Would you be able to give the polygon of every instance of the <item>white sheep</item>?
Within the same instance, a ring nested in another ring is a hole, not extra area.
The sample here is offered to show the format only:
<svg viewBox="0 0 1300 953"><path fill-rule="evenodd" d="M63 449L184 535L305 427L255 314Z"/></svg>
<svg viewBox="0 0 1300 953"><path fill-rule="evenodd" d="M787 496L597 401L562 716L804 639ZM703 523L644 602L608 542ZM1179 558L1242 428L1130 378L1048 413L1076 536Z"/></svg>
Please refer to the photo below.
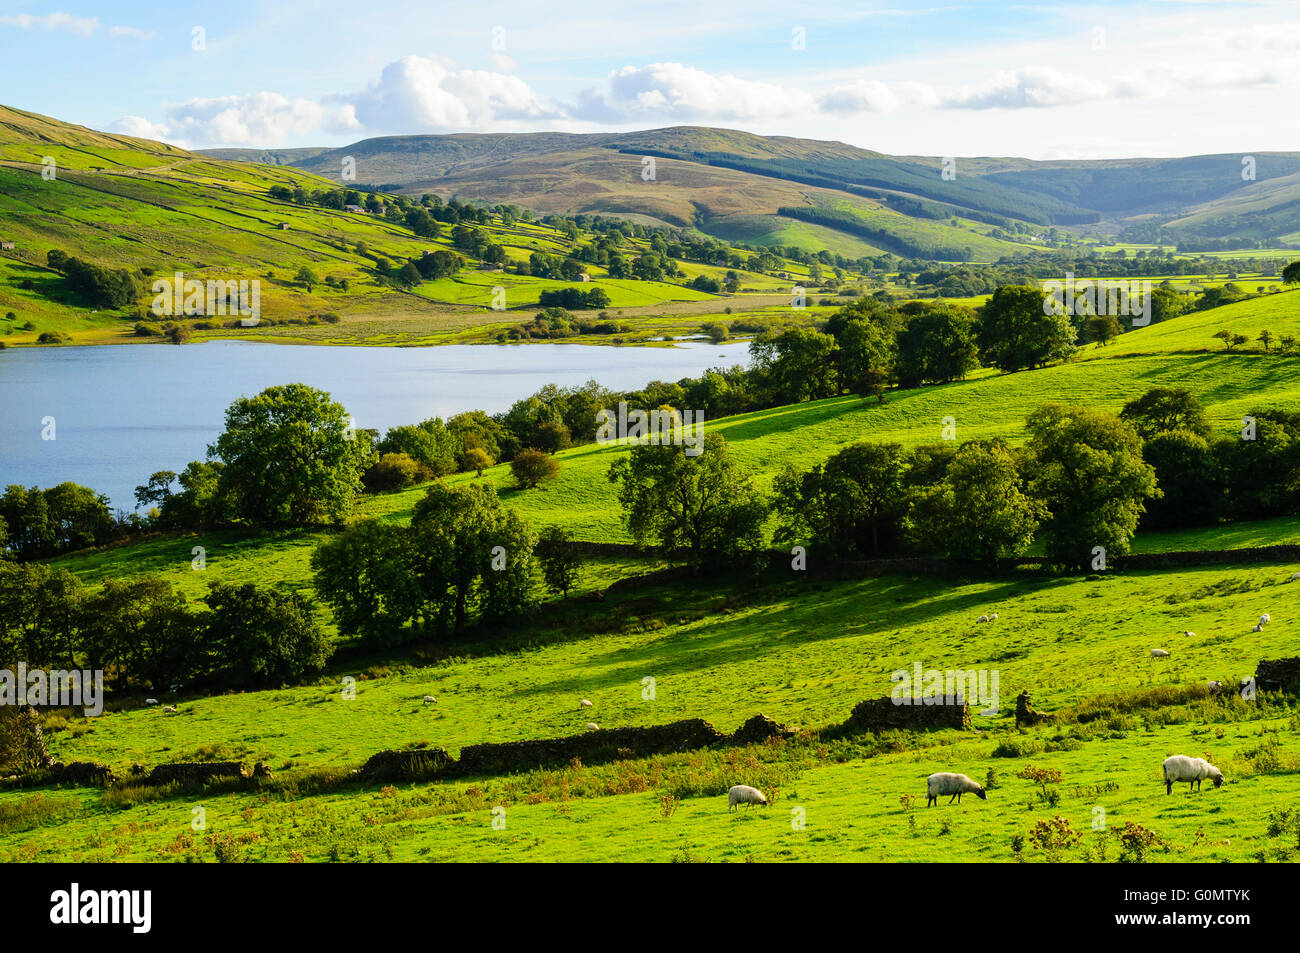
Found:
<svg viewBox="0 0 1300 953"><path fill-rule="evenodd" d="M985 623L989 622L989 617L986 615L980 615L975 622L980 623Z"/></svg>
<svg viewBox="0 0 1300 953"><path fill-rule="evenodd" d="M1194 758L1182 755L1174 755L1164 760L1162 767L1163 776L1168 794L1172 792L1172 783L1185 781L1189 783L1189 793L1194 784L1196 791L1200 790L1201 781L1207 778L1212 779L1215 787L1220 787L1224 780L1221 770L1202 758Z"/></svg>
<svg viewBox="0 0 1300 953"><path fill-rule="evenodd" d="M989 615L989 622L998 621L998 615L996 612Z"/></svg>
<svg viewBox="0 0 1300 953"><path fill-rule="evenodd" d="M164 706L163 710L165 714L166 713L174 714L177 713L177 708L174 706Z"/></svg>
<svg viewBox="0 0 1300 953"><path fill-rule="evenodd" d="M1259 633L1263 631L1263 627L1262 624L1258 624L1250 630L1254 633Z"/></svg>
<svg viewBox="0 0 1300 953"><path fill-rule="evenodd" d="M1194 638L1196 634L1191 631L1185 631L1184 633L1185 637Z"/></svg>
<svg viewBox="0 0 1300 953"><path fill-rule="evenodd" d="M969 777L963 774L947 772L941 772L930 775L927 779L927 807L937 804L938 796L951 795L949 804L955 799L959 804L962 793L973 793L982 800L987 800L986 794L982 786Z"/></svg>
<svg viewBox="0 0 1300 953"><path fill-rule="evenodd" d="M1288 582L1300 581L1300 572L1296 572L1289 577Z"/></svg>
<svg viewBox="0 0 1300 953"><path fill-rule="evenodd" d="M424 704L434 704L437 700L435 696L425 695L423 699Z"/></svg>
<svg viewBox="0 0 1300 953"><path fill-rule="evenodd" d="M583 698L580 702L580 708L590 708L594 706L591 701Z"/></svg>
<svg viewBox="0 0 1300 953"><path fill-rule="evenodd" d="M1267 623L1271 622L1271 616L1267 613L1261 615L1259 619L1259 623L1261 626Z"/></svg>
<svg viewBox="0 0 1300 953"><path fill-rule="evenodd" d="M148 706L153 706L159 704L158 700L153 698L146 698L144 703Z"/></svg>
<svg viewBox="0 0 1300 953"><path fill-rule="evenodd" d="M592 731L599 730L598 724L593 722L586 725L587 729Z"/></svg>
<svg viewBox="0 0 1300 953"><path fill-rule="evenodd" d="M762 792L755 788L747 785L735 785L728 790L728 808L729 814L739 804L753 805L757 804L766 806L768 802Z"/></svg>
<svg viewBox="0 0 1300 953"><path fill-rule="evenodd" d="M1152 649L1150 652L1150 658L1164 658L1169 657L1170 653L1166 650L1160 649Z"/></svg>

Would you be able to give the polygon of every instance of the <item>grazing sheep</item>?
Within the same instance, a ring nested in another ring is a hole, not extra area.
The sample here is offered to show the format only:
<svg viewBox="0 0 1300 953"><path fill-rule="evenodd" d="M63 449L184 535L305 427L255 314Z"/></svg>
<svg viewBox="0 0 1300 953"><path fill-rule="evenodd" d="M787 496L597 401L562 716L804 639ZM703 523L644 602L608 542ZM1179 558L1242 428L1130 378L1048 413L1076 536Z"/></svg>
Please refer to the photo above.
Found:
<svg viewBox="0 0 1300 953"><path fill-rule="evenodd" d="M1150 658L1168 658L1170 653L1166 650L1160 649L1152 649L1150 652Z"/></svg>
<svg viewBox="0 0 1300 953"><path fill-rule="evenodd" d="M1288 582L1294 582L1300 580L1300 571L1292 574L1289 578Z"/></svg>
<svg viewBox="0 0 1300 953"><path fill-rule="evenodd" d="M1271 622L1271 616L1267 613L1260 615L1259 623L1261 626L1267 623Z"/></svg>
<svg viewBox="0 0 1300 953"><path fill-rule="evenodd" d="M1195 637L1195 633L1190 631L1185 631L1184 634L1187 637L1191 638Z"/></svg>
<svg viewBox="0 0 1300 953"><path fill-rule="evenodd" d="M163 710L165 714L166 713L170 713L172 714L177 713L177 708L174 706L164 706Z"/></svg>
<svg viewBox="0 0 1300 953"><path fill-rule="evenodd" d="M582 699L580 702L580 708L589 708L593 707L592 702L586 699Z"/></svg>
<svg viewBox="0 0 1300 953"><path fill-rule="evenodd" d="M998 621L998 613L993 613L989 615L989 622Z"/></svg>
<svg viewBox="0 0 1300 953"><path fill-rule="evenodd" d="M927 808L933 804L937 805L938 796L951 795L949 804L955 799L960 804L961 793L973 793L982 800L987 800L986 794L982 786L969 777L963 774L946 772L931 774L927 779Z"/></svg>
<svg viewBox="0 0 1300 953"><path fill-rule="evenodd" d="M159 704L158 700L153 698L146 698L144 703L148 706L153 706Z"/></svg>
<svg viewBox="0 0 1300 953"><path fill-rule="evenodd" d="M1263 627L1262 624L1258 624L1250 630L1254 633L1259 633L1263 631Z"/></svg>
<svg viewBox="0 0 1300 953"><path fill-rule="evenodd" d="M1194 758L1182 755L1176 755L1168 758L1163 762L1162 771L1168 794L1172 792L1172 783L1185 781L1189 783L1189 793L1194 784L1196 791L1200 790L1201 781L1207 778L1212 779L1215 787L1220 787L1225 779L1218 768L1201 758Z"/></svg>
<svg viewBox="0 0 1300 953"><path fill-rule="evenodd" d="M756 788L745 785L735 785L730 788L728 794L729 814L739 804L753 805L757 804L766 806L768 802L765 796Z"/></svg>
<svg viewBox="0 0 1300 953"><path fill-rule="evenodd" d="M433 704L437 701L436 697L430 695L426 695L422 697L425 704Z"/></svg>
<svg viewBox="0 0 1300 953"><path fill-rule="evenodd" d="M599 727L597 723L587 723L587 729L592 731L599 730Z"/></svg>
<svg viewBox="0 0 1300 953"><path fill-rule="evenodd" d="M1207 686L1212 693L1217 693L1221 691L1223 687L1221 682L1216 680L1211 680L1207 682Z"/></svg>
<svg viewBox="0 0 1300 953"><path fill-rule="evenodd" d="M989 617L986 615L980 615L976 621L979 623L985 623L989 622Z"/></svg>

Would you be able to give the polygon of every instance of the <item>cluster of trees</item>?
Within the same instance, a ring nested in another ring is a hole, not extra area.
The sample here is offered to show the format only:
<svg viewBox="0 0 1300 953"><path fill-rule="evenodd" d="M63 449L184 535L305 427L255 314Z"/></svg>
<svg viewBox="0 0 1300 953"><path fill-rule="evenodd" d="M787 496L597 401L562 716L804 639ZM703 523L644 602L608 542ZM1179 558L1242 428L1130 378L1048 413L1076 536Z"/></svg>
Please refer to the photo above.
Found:
<svg viewBox="0 0 1300 953"><path fill-rule="evenodd" d="M537 576L540 560L543 578L554 591L567 593L574 584L580 560L561 531L549 530L545 547L535 552L538 540L517 513L501 505L494 487L482 482L451 488L437 481L415 506L409 526L396 526L372 519L355 522L315 550L311 561L316 591L332 608L340 632L383 647L420 636L462 632L470 623L498 621L528 611L537 601Z"/></svg>
<svg viewBox="0 0 1300 953"><path fill-rule="evenodd" d="M256 396L237 399L226 411L224 431L208 449L208 461L192 461L179 476L172 471L159 471L134 491L138 505L151 508L150 521L166 527L195 527L237 522L262 527L332 524L343 521L350 513L355 496L362 490L362 476L374 461L373 432L356 430L344 407L322 391L299 383L269 387Z"/></svg>
<svg viewBox="0 0 1300 953"><path fill-rule="evenodd" d="M126 581L110 580L92 594L71 573L39 563L0 562L0 662L24 661L30 668L103 670L107 687L116 690L163 690L173 685L201 681L242 688L278 685L322 669L330 653L330 644L316 620L312 602L300 595L252 585L211 584L206 596L192 604L161 577L142 577Z"/></svg>
<svg viewBox="0 0 1300 953"><path fill-rule="evenodd" d="M583 289L575 287L540 291L539 304L544 308L561 308L569 310L598 310L610 307L611 300L606 291L600 288Z"/></svg>
<svg viewBox="0 0 1300 953"><path fill-rule="evenodd" d="M1260 406L1245 416L1241 429L1214 435L1201 404L1184 389L1156 388L1125 405L1119 416L1133 425L1143 440L1143 457L1154 471L1164 496L1149 502L1143 528L1171 528L1212 525L1222 520L1250 520L1300 514L1300 412Z"/></svg>
<svg viewBox="0 0 1300 953"><path fill-rule="evenodd" d="M365 192L364 199L362 190L354 189L308 190L301 186L276 185L268 188L268 195L275 200L302 205L311 205L340 210L349 205L361 206L372 212L383 212L384 204L374 192Z"/></svg>
<svg viewBox="0 0 1300 953"><path fill-rule="evenodd" d="M504 247L494 242L488 232L481 228L457 224L452 230L450 238L455 247L488 264L503 265L508 261Z"/></svg>
<svg viewBox="0 0 1300 953"><path fill-rule="evenodd" d="M985 563L1023 554L1039 532L1045 539L1047 554L1063 566L1087 567L1097 545L1111 555L1125 553L1149 498L1158 495L1155 472L1142 458L1142 442L1135 429L1119 418L1077 406L1048 403L1027 418L1030 440L1025 448L1014 449L997 439L927 445L908 451L898 444L857 443L804 472L788 466L773 483L776 542L810 542L835 555L870 558L905 553L936 554Z"/></svg>
<svg viewBox="0 0 1300 953"><path fill-rule="evenodd" d="M576 317L563 307L549 307L537 314L531 323L517 325L500 331L497 335L498 341L562 338L586 334L615 334L627 332L630 326L626 323L610 319L606 311L601 311L596 319Z"/></svg>
<svg viewBox="0 0 1300 953"><path fill-rule="evenodd" d="M8 553L21 560L43 559L68 551L102 544L125 535L131 528L130 522L123 522L110 510L107 497L70 481L45 489L9 484L0 498L0 555Z"/></svg>
<svg viewBox="0 0 1300 953"><path fill-rule="evenodd" d="M117 309L133 305L140 295L144 276L138 270L110 269L70 256L58 249L52 249L47 252L47 265L64 275L68 287L74 294L95 307Z"/></svg>
<svg viewBox="0 0 1300 953"><path fill-rule="evenodd" d="M1123 250L1105 254L1091 248L1087 253L1066 251L1034 252L1012 258L1004 258L993 264L944 264L931 261L905 261L898 264L899 273L917 292L943 297L965 297L992 293L998 286L1032 284L1048 279L1059 279L1068 272L1079 280L1102 278L1144 278L1153 274L1195 276L1223 273L1234 276L1241 272L1259 270L1268 275L1277 274L1277 261L1270 260L1175 257L1173 251L1141 250L1131 255ZM1176 301L1172 298L1153 304L1153 323L1177 316L1193 305L1191 297L1177 294L1166 277L1156 289L1156 294L1175 295L1184 301L1180 310L1165 310ZM1197 307L1211 307L1228 302L1214 289L1215 293L1196 301ZM1237 288L1239 298L1228 298L1236 301L1246 293Z"/></svg>
<svg viewBox="0 0 1300 953"><path fill-rule="evenodd" d="M1032 356L1043 360L1064 355L1049 345L1031 353L1002 353L1009 343L1042 331L1042 294L1038 292L1036 314L1031 314L1018 302L991 302L983 323L968 308L912 301L896 309L874 298L860 299L833 314L823 330L800 328L762 333L750 346L751 364L747 381L760 404L768 406L853 393L882 397L891 381L910 386L959 380L979 364L980 341L1011 368L1014 362ZM1011 316L1034 326L1034 330L1020 329Z"/></svg>
<svg viewBox="0 0 1300 953"><path fill-rule="evenodd" d="M400 267L383 257L377 259L375 265L376 272L384 279L399 287L408 288L413 287L427 280L434 280L456 274L465 264L464 259L457 253L442 249L427 251L418 258L411 259L403 263Z"/></svg>
<svg viewBox="0 0 1300 953"><path fill-rule="evenodd" d="M1187 391L1157 388L1126 404L1119 416L1061 402L1044 405L1027 417L1028 442L1015 448L999 439L925 445L908 450L899 444L859 442L806 470L788 466L775 478L770 498L756 492L751 475L735 464L721 435L709 433L701 456L687 457L675 446L639 446L610 466L609 479L621 483L620 499L627 528L635 540L686 551L699 565L732 563L762 547L764 521L771 515L777 544L808 544L839 557L873 558L905 554L940 555L987 564L1024 554L1036 537L1042 539L1048 556L1062 566L1089 568L1100 546L1108 557L1125 554L1137 529L1212 525L1225 518L1248 519L1300 514L1300 413L1264 408L1251 415L1251 430L1212 441L1203 408Z"/></svg>

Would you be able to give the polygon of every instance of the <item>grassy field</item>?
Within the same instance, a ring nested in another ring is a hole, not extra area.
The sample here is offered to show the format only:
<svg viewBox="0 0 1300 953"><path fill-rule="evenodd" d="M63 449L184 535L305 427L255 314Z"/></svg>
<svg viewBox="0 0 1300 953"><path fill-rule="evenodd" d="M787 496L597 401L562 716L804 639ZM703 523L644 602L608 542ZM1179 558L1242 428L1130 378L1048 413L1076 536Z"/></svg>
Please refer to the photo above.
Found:
<svg viewBox="0 0 1300 953"><path fill-rule="evenodd" d="M74 732L58 733L53 751L64 760L95 760L119 766L193 757L208 745L278 766L356 764L377 749L426 742L454 751L468 743L573 734L594 718L605 727L654 724L698 716L729 732L758 711L784 722L817 727L841 720L856 701L890 693L889 673L921 660L928 669L999 669L1004 706L1025 688L1052 711L1107 692L1235 678L1253 673L1258 658L1288 654L1300 623L1283 610L1295 597L1282 586L1292 570L1281 567L1217 567L1176 572L1141 572L1094 581L1026 575L996 580L891 577L847 582L775 581L755 591L712 584L659 585L637 590L634 601L573 605L516 635L530 642L513 650L421 666L418 660L341 670L311 686L183 700L177 717L135 702ZM635 568L624 564L593 567L586 583L605 585ZM373 676L359 685L356 702L341 701L339 677L348 673ZM657 680L657 700L642 701L640 690L645 675ZM1276 620L1260 634L1249 631L1260 613L1271 610ZM992 610L1001 616L995 625L977 625L974 619ZM1148 658L1156 646L1172 651L1169 661ZM594 715L577 709L580 697L595 702ZM435 710L420 702L425 693L439 698Z"/></svg>
<svg viewBox="0 0 1300 953"><path fill-rule="evenodd" d="M113 762L232 757L267 760L285 787L258 792L0 792L0 859L212 859L215 845L189 827L194 806L204 807L211 836L230 837L248 859L465 860L622 859L807 860L1013 860L1012 838L1057 813L1086 835L1063 859L1117 859L1116 831L1130 820L1154 831L1165 844L1149 860L1244 861L1287 845L1266 836L1270 811L1294 804L1293 778L1300 769L1299 716L1284 704L1201 701L1144 708L1140 698L1212 678L1231 679L1294 644L1294 620L1281 618L1286 595L1278 568L1251 566L1078 580L1035 578L937 581L897 577L836 583L780 582L755 590L662 587L639 592L635 619L615 609L599 614L614 631L577 634L573 615L535 646L507 653L361 671L356 701L341 700L337 677L308 687L180 701L178 716L133 706L54 732L56 755ZM992 668L1000 671L1000 714L974 717L976 731L837 739L813 734L801 741L525 773L502 778L372 788L347 782L345 771L377 748L425 743L456 748L467 742L573 734L591 717L607 727L703 717L727 731L757 711L811 728L840 721L855 701L888 693L890 671L919 662L928 668ZM1170 753L1208 754L1230 779L1223 789L1165 796L1158 765ZM984 781L992 768L998 779L987 800L923 809L924 777L933 770L958 770ZM1011 698L1027 687L1037 707L1062 712L1062 724L1017 732L1010 717ZM728 816L724 788L738 782L755 784L778 797L773 807ZM1061 771L1057 804L1039 800L1036 786L1015 776L1027 763ZM1276 622L1261 636L1248 631L1261 606L1273 608ZM1109 697L1086 722L1071 714L1100 695ZM1100 804L1112 834L1099 837L1090 826ZM507 830L493 830L490 808L506 806ZM979 627L974 614L997 608L999 623ZM641 699L643 676L656 678L656 699ZM1156 643L1172 649L1169 661L1146 657ZM803 809L807 829L792 829L792 808ZM580 696L595 702L589 713L575 707ZM430 691L439 697L436 708L419 702ZM1030 845L1025 860L1044 856Z"/></svg>

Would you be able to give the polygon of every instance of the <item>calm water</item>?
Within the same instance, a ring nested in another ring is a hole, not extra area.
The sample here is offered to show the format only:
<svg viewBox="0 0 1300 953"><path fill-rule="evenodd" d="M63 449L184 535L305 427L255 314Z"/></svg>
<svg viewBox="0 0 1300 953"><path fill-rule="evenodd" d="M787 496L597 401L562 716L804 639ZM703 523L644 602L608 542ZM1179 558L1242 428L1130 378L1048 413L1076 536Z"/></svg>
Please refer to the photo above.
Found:
<svg viewBox="0 0 1300 953"><path fill-rule="evenodd" d="M133 489L161 468L179 471L191 460L201 459L222 428L225 408L235 399L277 384L300 382L326 390L351 412L358 428L385 428L473 409L496 413L548 383L569 387L593 378L612 390L636 389L651 381L694 376L711 367L747 363L747 345L682 342L676 348L612 347L548 344L411 348L302 346L216 341L182 346L150 345L8 349L0 353L0 487L13 483L48 486L70 479L107 494L115 507L134 509ZM42 418L55 418L55 440L42 440Z"/></svg>

